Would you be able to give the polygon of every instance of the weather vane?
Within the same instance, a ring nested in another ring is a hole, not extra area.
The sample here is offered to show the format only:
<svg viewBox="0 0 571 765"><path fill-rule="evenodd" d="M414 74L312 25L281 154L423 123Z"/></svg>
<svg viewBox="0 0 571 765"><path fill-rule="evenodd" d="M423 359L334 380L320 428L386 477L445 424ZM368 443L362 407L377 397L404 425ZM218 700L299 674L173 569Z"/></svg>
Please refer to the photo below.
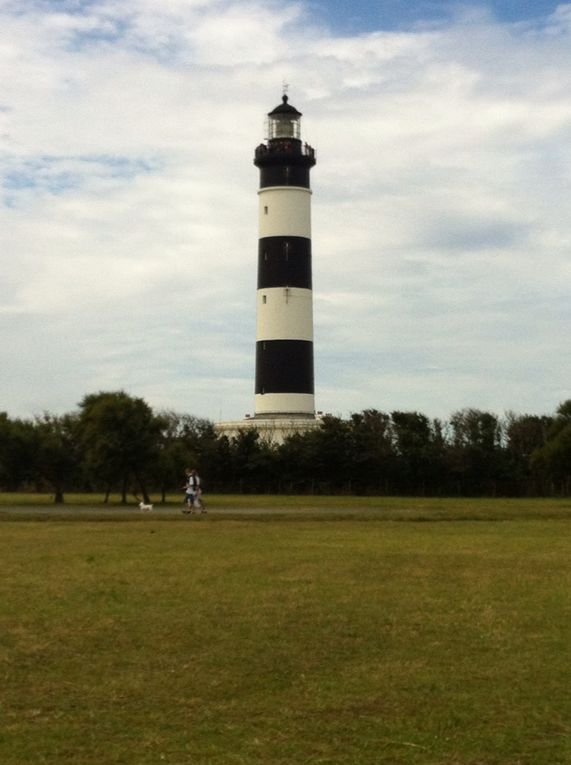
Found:
<svg viewBox="0 0 571 765"><path fill-rule="evenodd" d="M286 96L287 96L289 88L289 84L285 79L282 81L282 85L283 95Z"/></svg>

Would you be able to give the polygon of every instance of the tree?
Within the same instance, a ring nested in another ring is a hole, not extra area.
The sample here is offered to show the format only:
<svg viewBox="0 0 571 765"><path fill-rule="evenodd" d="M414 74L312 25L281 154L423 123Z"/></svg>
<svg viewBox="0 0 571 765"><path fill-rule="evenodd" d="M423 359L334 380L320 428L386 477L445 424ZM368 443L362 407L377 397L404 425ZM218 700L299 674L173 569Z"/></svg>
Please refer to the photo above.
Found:
<svg viewBox="0 0 571 765"><path fill-rule="evenodd" d="M546 474L551 481L558 486L560 493L568 495L571 491L571 399L560 404L547 432L546 442L543 447L535 451L532 458L532 463L536 472Z"/></svg>
<svg viewBox="0 0 571 765"><path fill-rule="evenodd" d="M181 418L182 426L182 439L191 456L192 467L196 467L207 482L211 490L213 485L224 481L226 474L226 464L219 448L219 441L212 420L184 414Z"/></svg>
<svg viewBox="0 0 571 765"><path fill-rule="evenodd" d="M351 452L348 461L351 465L351 471L353 478L355 491L361 492L388 493L394 481L395 467L394 434L390 416L385 413L375 409L366 409L359 413L352 414L350 418L351 436L350 444Z"/></svg>
<svg viewBox="0 0 571 765"><path fill-rule="evenodd" d="M502 476L504 467L501 445L501 427L496 415L476 409L468 408L455 412L450 419L452 438L448 453L449 467L461 493L496 495L498 478Z"/></svg>
<svg viewBox="0 0 571 765"><path fill-rule="evenodd" d="M416 412L402 412L396 411L391 413L400 478L400 491L425 494L427 490L440 483L442 476L442 468L443 448L441 426L438 421L433 423L423 414Z"/></svg>
<svg viewBox="0 0 571 765"><path fill-rule="evenodd" d="M192 468L196 467L201 474L205 472L209 485L222 473L218 461L216 432L211 421L186 414L179 414L169 409L158 413L161 424L158 459L152 474L159 485L163 503L167 492L172 487L180 488L184 480L184 470L188 467Z"/></svg>
<svg viewBox="0 0 571 765"><path fill-rule="evenodd" d="M59 504L64 503L64 488L77 474L79 467L79 459L77 437L77 416L70 414L58 416L46 413L35 418L34 429L36 446L34 458L34 468L38 476L45 480L54 490L54 503Z"/></svg>
<svg viewBox="0 0 571 765"><path fill-rule="evenodd" d="M283 442L276 447L275 456L275 462L277 477L277 493L303 493L307 491L308 481L308 469L304 454L306 440L303 434L295 433L285 438Z"/></svg>
<svg viewBox="0 0 571 765"><path fill-rule="evenodd" d="M6 413L0 411L0 486L9 491L15 491L22 487L23 483L33 477L34 441L33 424L26 420L11 420Z"/></svg>
<svg viewBox="0 0 571 765"><path fill-rule="evenodd" d="M96 479L104 483L108 494L112 484L120 483L123 504L127 503L127 492L131 482L139 489L145 502L149 502L147 487L147 477L153 470L158 459L162 420L153 414L152 410L143 399L131 397L123 391L115 392L102 392L85 396L80 405L79 427L87 468Z"/></svg>
<svg viewBox="0 0 571 765"><path fill-rule="evenodd" d="M152 472L154 477L158 482L161 493L161 500L165 503L166 493L172 486L181 489L184 481L184 469L196 461L196 453L188 442L188 434L192 429L189 419L195 420L187 415L181 415L171 410L160 412L161 427L157 459Z"/></svg>
<svg viewBox="0 0 571 765"><path fill-rule="evenodd" d="M310 490L315 492L316 482L319 493L352 491L353 453L351 427L350 423L338 417L327 415L322 420L321 427L311 430L303 435L303 467L310 482Z"/></svg>
<svg viewBox="0 0 571 765"><path fill-rule="evenodd" d="M253 493L269 490L274 474L272 469L274 464L274 448L269 444L260 438L259 432L254 429L247 428L238 431L237 435L230 440L230 449L231 461L230 468L234 483L238 486L240 492Z"/></svg>
<svg viewBox="0 0 571 765"><path fill-rule="evenodd" d="M532 455L538 450L543 448L552 419L551 417L531 415L517 415L511 411L505 415L504 432L510 484L510 493L521 493L534 494L541 493L540 484L538 485L532 469Z"/></svg>

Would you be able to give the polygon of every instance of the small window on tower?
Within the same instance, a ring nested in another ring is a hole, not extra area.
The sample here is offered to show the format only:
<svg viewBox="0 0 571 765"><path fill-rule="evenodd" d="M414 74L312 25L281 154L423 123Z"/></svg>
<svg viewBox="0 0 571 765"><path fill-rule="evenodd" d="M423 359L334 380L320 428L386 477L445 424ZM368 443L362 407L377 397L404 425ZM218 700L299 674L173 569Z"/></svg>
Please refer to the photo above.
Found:
<svg viewBox="0 0 571 765"><path fill-rule="evenodd" d="M268 206L264 206L264 214L267 215L268 213Z"/></svg>
<svg viewBox="0 0 571 765"><path fill-rule="evenodd" d="M264 295L262 297L263 304L266 304L267 302L267 297L268 296Z"/></svg>

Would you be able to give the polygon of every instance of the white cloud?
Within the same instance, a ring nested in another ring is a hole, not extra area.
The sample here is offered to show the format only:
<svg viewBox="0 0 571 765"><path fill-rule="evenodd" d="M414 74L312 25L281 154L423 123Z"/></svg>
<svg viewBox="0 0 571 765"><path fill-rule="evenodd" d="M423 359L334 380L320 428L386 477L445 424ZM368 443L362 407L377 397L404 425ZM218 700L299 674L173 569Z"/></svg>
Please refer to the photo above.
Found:
<svg viewBox="0 0 571 765"><path fill-rule="evenodd" d="M54 5L38 2L0 3L0 169L3 181L0 214L0 340L5 350L0 407L17 416L45 410L68 411L86 392L119 387L147 398L150 403L217 419L239 417L252 408L257 223L256 172L251 163L254 147L263 137L264 116L278 102L283 78L291 83L291 101L304 112L303 134L317 149L313 200L317 394L318 409L342 413L363 408L416 409L441 417L462 406L549 412L567 395L571 218L569 210L571 115L571 4L564 3L544 24L497 25L489 16L461 14L444 26L340 38L312 24L309 6L299 3L114 0L84 4L71 1Z"/></svg>

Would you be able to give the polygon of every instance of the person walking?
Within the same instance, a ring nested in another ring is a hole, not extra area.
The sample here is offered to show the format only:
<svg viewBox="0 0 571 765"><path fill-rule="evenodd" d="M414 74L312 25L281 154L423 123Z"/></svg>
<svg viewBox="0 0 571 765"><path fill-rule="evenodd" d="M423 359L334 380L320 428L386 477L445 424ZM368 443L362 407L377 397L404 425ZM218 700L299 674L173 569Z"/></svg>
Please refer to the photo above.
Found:
<svg viewBox="0 0 571 765"><path fill-rule="evenodd" d="M182 513L188 514L188 513L192 514L198 511L205 514L206 510L204 504L201 498L202 492L200 478L196 470L187 468L185 472L186 477L185 492L185 504L186 506Z"/></svg>
<svg viewBox="0 0 571 765"><path fill-rule="evenodd" d="M194 497L194 492L193 483L191 477L192 472L190 468L185 469L185 484L183 488L185 495L184 499L185 507L182 512L185 514L193 513Z"/></svg>
<svg viewBox="0 0 571 765"><path fill-rule="evenodd" d="M196 470L192 469L190 477L190 482L192 485L194 497L193 502L193 506L194 510L203 513L207 513L204 503L202 499L202 491L201 480Z"/></svg>

